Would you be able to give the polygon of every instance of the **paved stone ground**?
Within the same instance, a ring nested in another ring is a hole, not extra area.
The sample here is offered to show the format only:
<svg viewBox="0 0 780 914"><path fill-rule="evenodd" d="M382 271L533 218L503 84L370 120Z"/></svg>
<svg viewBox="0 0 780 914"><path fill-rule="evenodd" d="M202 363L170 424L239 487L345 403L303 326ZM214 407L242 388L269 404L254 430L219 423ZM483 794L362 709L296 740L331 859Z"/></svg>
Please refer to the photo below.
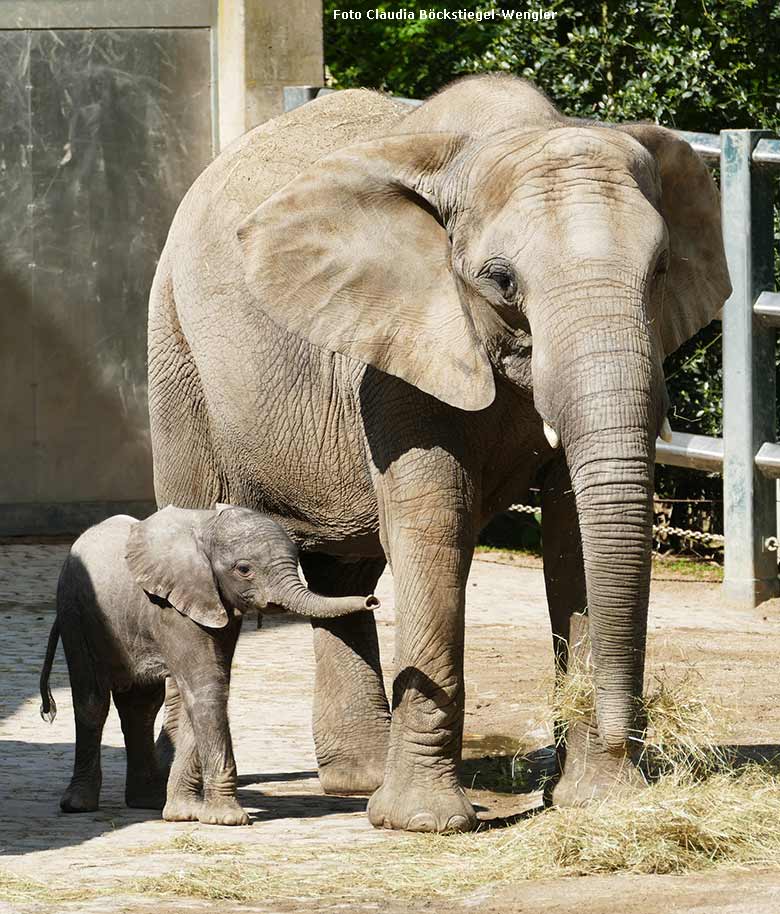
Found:
<svg viewBox="0 0 780 914"><path fill-rule="evenodd" d="M245 851L260 860L265 848L304 849L375 846L380 867L384 847L397 846L406 836L372 830L365 816L365 799L321 796L310 731L313 660L308 622L269 617L260 631L248 620L237 651L231 699L231 717L241 786L239 797L253 819L252 827L235 829L163 822L152 812L128 810L123 804L124 754L117 715L112 708L104 735L102 807L97 814L63 815L57 806L71 772L74 730L64 657L59 649L51 682L60 713L52 726L39 719L38 676L51 622L56 578L68 545L0 545L0 900L0 912L121 911L282 911L323 909L338 899L246 907L222 902L144 898L129 893L128 886L142 878L190 867L204 861L171 845L174 839L189 836ZM551 659L541 570L519 562L504 564L487 555L474 564L468 592L466 744L476 758L519 739L540 747L550 742L546 701L551 683ZM714 584L655 583L651 614L651 653L666 672L693 660L706 693L732 708L730 737L747 742L780 742L778 655L780 647L780 607L767 605L753 612L722 608ZM750 872L734 880L709 876L670 880L658 877L563 880L492 893L489 887L464 902L488 911L568 911L575 902L580 911L658 910L751 912L778 911L779 873ZM56 886L87 887L116 886L117 896L67 902L22 895L3 903L2 872ZM392 581L386 573L377 590L383 604L378 616L384 666L392 669ZM475 790L472 797L488 808L484 815L518 812L538 802L538 795L514 796ZM380 898L368 905L339 904L339 910L417 911L397 900ZM434 903L425 910L452 910Z"/></svg>

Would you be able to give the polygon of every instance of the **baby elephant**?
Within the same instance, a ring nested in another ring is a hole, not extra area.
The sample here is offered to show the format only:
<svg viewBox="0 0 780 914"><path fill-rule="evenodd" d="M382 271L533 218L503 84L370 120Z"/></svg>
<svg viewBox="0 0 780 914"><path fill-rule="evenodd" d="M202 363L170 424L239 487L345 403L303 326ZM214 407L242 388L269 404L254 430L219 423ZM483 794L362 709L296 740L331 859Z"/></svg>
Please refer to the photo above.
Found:
<svg viewBox="0 0 780 914"><path fill-rule="evenodd" d="M167 507L141 522L128 516L115 516L87 530L73 545L58 580L56 617L41 675L42 716L52 720L57 710L47 684L59 636L62 640L69 670L76 724L75 773L59 804L66 813L97 810L101 784L100 743L112 693L121 721L127 753L126 801L128 806L161 808L165 819L232 825L248 824L248 817L236 800L236 772L227 715L230 668L244 610L280 607L311 617L334 617L378 606L376 597L327 598L310 592L299 579L296 547L277 523L256 511L219 505L216 510L189 510ZM168 674L176 681L186 713L181 716L169 779L156 761L153 730Z"/></svg>

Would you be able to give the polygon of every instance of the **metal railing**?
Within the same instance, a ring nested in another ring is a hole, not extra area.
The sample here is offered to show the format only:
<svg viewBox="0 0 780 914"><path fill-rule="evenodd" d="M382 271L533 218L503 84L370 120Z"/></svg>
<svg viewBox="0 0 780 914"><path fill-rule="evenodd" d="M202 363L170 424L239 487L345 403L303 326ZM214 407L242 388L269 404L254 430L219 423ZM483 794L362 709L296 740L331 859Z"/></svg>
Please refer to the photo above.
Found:
<svg viewBox="0 0 780 914"><path fill-rule="evenodd" d="M717 135L675 130L705 160L719 164L723 234L733 292L723 308L723 438L674 432L670 443L657 439L656 462L723 474L725 554L723 593L729 601L752 606L778 594L778 530L780 526L780 465L780 444L776 444L775 330L780 327L780 293L773 291L773 193L771 169L780 166L780 140L764 130L726 130ZM334 90L308 86L292 86L284 88L284 105L286 112ZM417 106L422 101L397 97L398 101Z"/></svg>

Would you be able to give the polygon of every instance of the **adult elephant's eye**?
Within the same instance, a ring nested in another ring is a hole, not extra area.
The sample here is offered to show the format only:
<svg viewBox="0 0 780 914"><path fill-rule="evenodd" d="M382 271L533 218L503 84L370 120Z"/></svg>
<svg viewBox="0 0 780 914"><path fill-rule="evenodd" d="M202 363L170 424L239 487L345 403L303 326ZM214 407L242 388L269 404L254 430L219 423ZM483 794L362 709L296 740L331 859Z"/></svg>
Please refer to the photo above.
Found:
<svg viewBox="0 0 780 914"><path fill-rule="evenodd" d="M668 251L664 251L658 258L654 271L654 277L662 277L668 272L669 260Z"/></svg>
<svg viewBox="0 0 780 914"><path fill-rule="evenodd" d="M491 261L485 265L484 274L489 281L497 288L504 300L511 301L516 297L517 291L517 279L514 269L511 264L503 261Z"/></svg>
<svg viewBox="0 0 780 914"><path fill-rule="evenodd" d="M250 577L253 573L251 565L249 563L242 561L236 563L234 567L236 572L240 575L244 577Z"/></svg>

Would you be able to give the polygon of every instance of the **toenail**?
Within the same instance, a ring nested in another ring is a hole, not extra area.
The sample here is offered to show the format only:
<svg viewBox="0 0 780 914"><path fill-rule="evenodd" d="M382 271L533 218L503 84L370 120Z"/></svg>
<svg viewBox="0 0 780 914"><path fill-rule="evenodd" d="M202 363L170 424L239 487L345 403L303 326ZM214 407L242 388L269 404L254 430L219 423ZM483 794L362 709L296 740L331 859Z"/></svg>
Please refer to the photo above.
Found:
<svg viewBox="0 0 780 914"><path fill-rule="evenodd" d="M448 820L445 831L456 831L460 832L470 830L471 824L467 818L461 815L454 815Z"/></svg>
<svg viewBox="0 0 780 914"><path fill-rule="evenodd" d="M425 813L421 813L412 817L407 824L407 829L411 831L416 831L433 832L437 831L435 819L431 814Z"/></svg>

